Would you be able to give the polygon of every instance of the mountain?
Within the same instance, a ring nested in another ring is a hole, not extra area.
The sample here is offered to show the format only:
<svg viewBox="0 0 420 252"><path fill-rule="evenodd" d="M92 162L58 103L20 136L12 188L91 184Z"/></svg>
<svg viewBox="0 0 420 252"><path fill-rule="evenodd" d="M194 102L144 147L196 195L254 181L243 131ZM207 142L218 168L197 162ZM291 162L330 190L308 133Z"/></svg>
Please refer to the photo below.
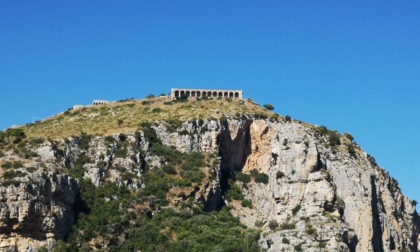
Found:
<svg viewBox="0 0 420 252"><path fill-rule="evenodd" d="M234 99L191 99L171 100L165 96L137 101L129 100L98 106L91 106L67 111L40 122L0 132L0 162L1 166L0 203L0 251L292 251L417 251L420 224L414 201L410 200L402 194L397 182L354 142L353 137L347 133L342 135L325 127L312 125L275 114L250 100Z"/></svg>

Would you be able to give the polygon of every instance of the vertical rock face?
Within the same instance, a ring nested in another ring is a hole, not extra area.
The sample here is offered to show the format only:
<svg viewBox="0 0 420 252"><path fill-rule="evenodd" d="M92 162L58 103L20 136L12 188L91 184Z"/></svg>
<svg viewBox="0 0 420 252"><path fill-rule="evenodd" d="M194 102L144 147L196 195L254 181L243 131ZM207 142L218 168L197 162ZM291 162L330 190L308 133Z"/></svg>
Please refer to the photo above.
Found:
<svg viewBox="0 0 420 252"><path fill-rule="evenodd" d="M243 187L246 198L252 201L253 209L246 209L235 204L232 211L248 226L255 227L255 223L263 223L263 234L260 245L269 251L293 250L294 246L302 247L306 251L317 251L322 248L326 248L330 251L386 251L407 249L416 252L419 222L415 207L408 198L404 197L398 187L386 172L371 161L366 154L359 150L352 157L344 143L347 139L342 139L342 144L333 148L327 147L328 140L326 136L316 136L314 128L300 123L273 123L268 121L258 120L250 125L251 151L241 172L250 174L252 170L267 174L269 179L267 184L252 181ZM271 222L278 224L280 228L269 228Z"/></svg>
<svg viewBox="0 0 420 252"><path fill-rule="evenodd" d="M236 202L223 202L231 207L231 212L249 227L256 228L260 225L263 232L260 242L261 247L270 251L292 251L301 247L304 251L396 251L404 250L417 251L420 222L414 204L402 194L395 180L390 177L388 173L377 165L371 157L359 149L356 144L341 136L341 143L336 146L329 146L328 134L317 134L317 127L298 122L271 122L267 120L230 120L218 123L213 121L208 124L210 131L203 134L197 132L192 124L183 124L184 128L189 130L190 136L181 136L177 133L169 133L162 127L158 134L164 143L175 146L181 152L202 151L217 151L221 159L220 174L219 194L211 194L208 200L217 205L209 210L216 210L220 205L215 197L222 196L228 190L227 180L234 178L235 171L246 174L261 173L268 174L268 183L257 183L253 177L250 183L236 182L242 189L246 199L252 201L252 208L244 207ZM349 150L348 144L357 149L353 155ZM269 223L274 223L280 227L272 228Z"/></svg>
<svg viewBox="0 0 420 252"><path fill-rule="evenodd" d="M317 127L298 122L273 122L268 120L234 119L218 121L212 120L184 122L178 129L170 131L164 122L152 125L157 137L164 145L173 146L182 153L205 152L217 155L221 162L207 171L213 175L196 193L196 199L203 203L207 211L219 210L223 205L228 205L232 214L238 217L245 225L262 230L260 246L268 251L397 251L405 250L417 252L419 228L419 219L414 204L402 194L396 181L384 170L377 166L373 159L348 139L341 137L341 144L331 145L327 132L320 133ZM35 251L41 246L51 247L57 239L64 239L75 220L75 204L78 194L78 182L73 177L52 172L37 172L21 177L18 184L0 184L0 251ZM80 169L83 177L91 180L96 187L107 181L126 186L132 191L140 190L142 172L147 167L160 167L165 164L159 156L150 151L150 145L142 132L125 135L126 139L95 137L83 140L73 138L53 144L45 144L33 151L39 153L35 163L44 164L51 170L74 169L82 158L86 161ZM252 208L236 200L228 201L225 195L230 188L230 178L242 191L244 198L252 203ZM250 181L235 179L239 172L248 175Z"/></svg>
<svg viewBox="0 0 420 252"><path fill-rule="evenodd" d="M0 186L0 191L0 249L3 251L31 251L36 249L41 246L51 246L56 239L65 239L64 235L69 232L74 222L74 205L78 191L78 182L69 176L50 173L38 173L25 177L26 181L21 181L19 185Z"/></svg>

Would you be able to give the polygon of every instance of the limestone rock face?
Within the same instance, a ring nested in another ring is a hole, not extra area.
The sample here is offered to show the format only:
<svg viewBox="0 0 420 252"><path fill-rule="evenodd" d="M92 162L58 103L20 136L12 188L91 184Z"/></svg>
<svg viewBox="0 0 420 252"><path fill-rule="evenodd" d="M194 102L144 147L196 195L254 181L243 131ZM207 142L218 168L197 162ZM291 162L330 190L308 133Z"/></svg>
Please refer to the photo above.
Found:
<svg viewBox="0 0 420 252"><path fill-rule="evenodd" d="M269 251L292 251L296 245L306 251L321 251L324 247L329 251L399 251L405 249L416 252L419 223L415 207L409 199L404 197L393 179L362 152L358 150L354 156L350 155L344 143L356 145L342 137L342 145L335 148L326 147L328 140L325 136L317 136L313 127L299 123L274 123L262 120L253 122L250 128L251 151L241 172L250 173L254 170L267 174L269 178L267 184L251 182L244 187L245 197L253 202L253 209L245 209L240 206L233 208L232 212L240 218L242 222L251 227L261 222L263 232L260 245Z"/></svg>
<svg viewBox="0 0 420 252"><path fill-rule="evenodd" d="M50 173L39 173L27 175L19 184L6 185L2 184L0 187L0 251L36 251L40 246L51 247L56 239L65 239L64 235L69 232L74 222L74 205L79 188L76 180L66 175Z"/></svg>
<svg viewBox="0 0 420 252"><path fill-rule="evenodd" d="M354 143L342 136L339 144L331 145L327 132L320 132L318 127L295 121L271 121L267 119L244 118L221 120L196 120L185 122L175 128L162 121L152 125L158 139L163 145L172 146L182 153L203 152L215 156L218 161L214 167L206 167L206 172L211 175L199 188L182 192L187 196L192 195L209 211L219 210L223 205L228 205L232 214L249 227L259 229L262 233L259 243L262 249L269 251L400 251L417 251L420 221L414 204L402 194L396 181L384 170L377 166L373 158L365 153ZM58 239L64 239L74 222L76 200L79 192L78 181L65 173L73 174L90 180L96 187L108 182L126 186L133 191L140 190L144 185L141 179L146 169L156 169L165 165L165 160L154 151L143 130L122 135L89 137L83 136L47 143L32 149L38 156L24 162L24 166L15 171L37 170L14 179L12 185L3 178L0 188L0 251L35 251L42 246L50 249ZM251 207L238 200L228 200L225 196L230 187L231 180L241 189L244 199L251 202ZM1 162L23 160L10 151L0 158ZM240 173L250 180L238 180Z"/></svg>
<svg viewBox="0 0 420 252"><path fill-rule="evenodd" d="M271 251L294 251L296 245L306 251L397 251L406 250L417 251L420 222L414 204L402 194L396 182L365 153L354 143L342 136L339 146L330 147L327 135L317 134L316 127L298 122L271 122L267 120L229 120L225 122L210 121L202 125L209 130L203 133L194 123L184 123L182 129L190 134L182 135L178 132L169 133L163 125L156 126L156 132L164 144L171 145L183 152L204 151L217 152L221 159L219 184L214 191L221 191L222 201L231 207L231 212L249 227L262 229L262 236L260 242L261 248ZM240 202L229 202L223 199L223 181L233 177L236 171L251 175L251 183L236 182L243 191L244 197L252 202L252 208L242 207ZM257 183L252 173L268 174L268 183ZM347 145L352 145L357 151L353 156L349 153ZM209 195L208 201L214 204L210 209L214 210L217 200Z"/></svg>

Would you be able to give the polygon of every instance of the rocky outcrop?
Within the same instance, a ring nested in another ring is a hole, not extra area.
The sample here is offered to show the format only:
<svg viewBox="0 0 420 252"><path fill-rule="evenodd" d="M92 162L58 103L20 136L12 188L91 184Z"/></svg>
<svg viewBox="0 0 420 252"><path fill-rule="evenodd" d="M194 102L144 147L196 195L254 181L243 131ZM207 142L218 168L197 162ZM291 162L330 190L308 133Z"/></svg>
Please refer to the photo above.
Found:
<svg viewBox="0 0 420 252"><path fill-rule="evenodd" d="M35 174L29 174L19 180L19 184L4 185L0 186L0 251L36 251L40 246L51 247L57 239L64 239L66 234L69 232L75 220L75 210L74 206L78 192L78 182L74 179L68 176L54 173L39 173Z"/></svg>
<svg viewBox="0 0 420 252"><path fill-rule="evenodd" d="M419 229L420 225L414 204L402 194L395 181L353 142L345 137L341 137L341 145L329 146L328 134L317 134L317 127L298 122L274 122L267 120L249 120L210 121L209 132L202 133L194 127L195 123L184 123L182 128L188 131L189 135L181 135L177 132L169 133L164 126L157 126L157 133L164 143L175 146L181 152L204 151L217 151L221 159L220 170L220 188L216 186L222 198L227 189L227 180L233 178L236 171L251 175L254 171L269 175L268 184L258 183L253 179L248 183L236 182L243 191L245 198L252 202L252 208L244 207L238 202L221 202L231 206L231 212L249 227L261 229L263 233L260 243L261 247L270 251L291 251L301 248L305 251L376 251L398 251L402 250L417 251ZM207 199L214 204L209 210L217 209L221 205L214 196ZM349 145L356 149L355 154L349 151ZM205 147L201 144L202 138L207 139Z"/></svg>
<svg viewBox="0 0 420 252"><path fill-rule="evenodd" d="M372 163L367 154L358 149L355 155L351 156L345 143L355 145L342 137L342 144L333 148L328 146L327 136L317 136L313 127L296 122L282 123L275 123L260 120L253 123L250 130L252 152L248 157L242 171L249 174L254 170L268 174L269 179L267 184L252 182L243 187L246 198L252 201L254 207L245 211L243 207L234 207L233 213L250 227L255 227L255 223L263 223L263 234L261 240L261 246L269 251L292 250L296 246L306 251L318 251L325 247L329 251L386 251L407 249L416 252L419 222L415 207L409 199L403 196L397 185L392 184L392 178L382 169ZM279 227L270 228L270 223L278 223Z"/></svg>
<svg viewBox="0 0 420 252"><path fill-rule="evenodd" d="M182 153L204 152L215 156L213 166L205 167L207 175L201 186L182 190L184 197L192 197L203 205L205 210L213 212L228 204L232 214L249 227L261 230L260 247L269 251L399 251L404 250L417 251L420 224L415 205L401 193L396 182L350 139L341 136L341 144L331 144L327 132L320 132L317 127L294 121L274 121L249 117L240 119L206 120L194 120L183 123L175 129L162 121L151 126L162 145L172 146ZM159 168L166 164L166 160L152 150L152 144L142 130L136 132L105 137L80 136L54 142L47 142L31 149L37 156L24 164L23 168L15 169L24 171L29 168L37 170L16 179L20 183L0 186L0 230L1 238L0 248L4 251L33 251L42 246L51 247L57 239L64 239L75 220L75 204L78 193L78 181L67 174L90 180L96 187L108 182L126 186L134 192L145 186L141 179L146 170ZM227 200L225 194L230 188L229 180L233 180L251 206L236 200ZM19 159L8 151L2 161ZM249 181L236 179L239 173L249 177ZM169 201L179 201L184 199L168 195ZM168 194L181 195L181 190L174 189Z"/></svg>

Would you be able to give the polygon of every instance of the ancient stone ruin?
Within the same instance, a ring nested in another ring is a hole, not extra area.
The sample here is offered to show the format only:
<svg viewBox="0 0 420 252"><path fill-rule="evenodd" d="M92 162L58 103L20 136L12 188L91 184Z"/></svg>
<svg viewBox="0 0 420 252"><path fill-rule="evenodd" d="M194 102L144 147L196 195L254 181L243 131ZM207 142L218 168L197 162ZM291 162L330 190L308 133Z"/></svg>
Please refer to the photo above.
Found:
<svg viewBox="0 0 420 252"><path fill-rule="evenodd" d="M94 100L92 104L92 105L96 106L97 105L104 105L110 103L109 101L105 100Z"/></svg>
<svg viewBox="0 0 420 252"><path fill-rule="evenodd" d="M171 91L170 97L173 99L179 98L184 96L189 97L206 97L213 98L211 97L219 98L217 97L226 98L236 98L243 99L243 91L241 90L229 90L197 89L184 89L172 88Z"/></svg>

